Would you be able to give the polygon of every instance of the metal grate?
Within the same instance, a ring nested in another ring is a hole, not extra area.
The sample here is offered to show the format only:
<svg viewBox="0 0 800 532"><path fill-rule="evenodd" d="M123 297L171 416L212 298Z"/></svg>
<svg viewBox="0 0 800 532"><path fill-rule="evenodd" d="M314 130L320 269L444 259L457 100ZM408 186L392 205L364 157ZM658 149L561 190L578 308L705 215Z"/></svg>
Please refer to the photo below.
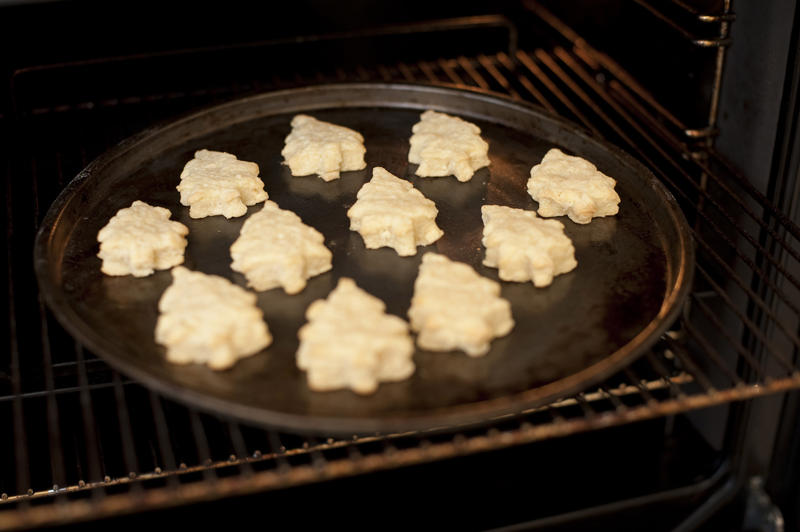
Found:
<svg viewBox="0 0 800 532"><path fill-rule="evenodd" d="M0 156L6 175L6 219L8 327L9 348L0 365L0 415L15 436L0 445L0 529L72 521L297 485L519 445L800 388L800 367L797 359L800 282L792 272L800 262L800 229L713 149L713 115L708 124L684 124L609 57L596 50L538 5L528 5L547 37L541 45L481 54L342 68L225 87L29 107L0 120L5 135L16 140L15 151ZM337 439L317 439L239 424L171 402L120 375L75 342L58 326L41 301L28 299L36 284L28 262L34 233L48 205L67 181L94 157L139 128L201 104L242 93L332 80L373 80L448 83L494 91L536 103L627 149L656 173L675 195L693 225L698 254L695 287L683 318L646 356L596 388L516 416L496 419L479 429L437 431ZM704 22L719 24L719 38L695 43L699 46L726 46L729 9Z"/></svg>

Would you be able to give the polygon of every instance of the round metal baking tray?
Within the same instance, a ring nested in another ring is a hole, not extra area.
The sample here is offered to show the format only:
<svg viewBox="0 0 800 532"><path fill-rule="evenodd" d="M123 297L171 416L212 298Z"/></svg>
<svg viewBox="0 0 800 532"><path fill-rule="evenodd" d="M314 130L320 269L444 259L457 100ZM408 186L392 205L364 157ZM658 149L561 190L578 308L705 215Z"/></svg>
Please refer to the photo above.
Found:
<svg viewBox="0 0 800 532"><path fill-rule="evenodd" d="M352 433L422 429L478 423L531 408L598 383L646 351L675 319L688 292L695 259L688 225L672 196L646 168L621 150L536 107L488 93L437 86L369 83L316 86L261 94L210 108L132 137L96 159L71 182L52 205L36 238L35 265L41 291L56 317L73 336L120 371L165 394L206 409L248 421L316 433ZM482 266L480 205L499 204L532 210L537 207L524 188L531 169L551 146L585 158L616 179L621 201L619 214L580 225L562 219L576 250L577 268L542 289L527 283L502 283L502 295L511 301L516 326L509 336L495 340L487 356L472 359L461 353L415 352L416 373L405 382L382 384L373 396L359 396L350 391L312 392L295 363L298 329L304 322L304 311L313 300L326 297L340 276L354 277L358 285L386 302L388 312L405 318L422 254L430 249L469 264L489 278L498 279L496 270ZM290 297L278 289L257 294L274 339L272 346L220 373L200 365L176 366L165 361L164 349L153 341L158 299L171 280L168 270L144 278L104 276L100 271L96 233L116 211L138 199L170 209L174 218L189 227L186 267L226 277L245 287L244 277L230 269L229 249L245 219L190 219L175 190L183 165L201 148L226 151L258 164L270 198L322 232L333 255L333 270L312 279L302 293ZM446 235L413 257L399 257L392 249L366 250L359 235L348 230L347 210L376 165L409 180L438 206L437 222ZM470 182L460 183L452 177L418 179L406 158L411 127L426 108L458 115L479 125L490 146L491 165L478 171ZM327 184L315 176L296 178L282 165L280 154L292 115L301 112L358 130L366 139L368 167Z"/></svg>

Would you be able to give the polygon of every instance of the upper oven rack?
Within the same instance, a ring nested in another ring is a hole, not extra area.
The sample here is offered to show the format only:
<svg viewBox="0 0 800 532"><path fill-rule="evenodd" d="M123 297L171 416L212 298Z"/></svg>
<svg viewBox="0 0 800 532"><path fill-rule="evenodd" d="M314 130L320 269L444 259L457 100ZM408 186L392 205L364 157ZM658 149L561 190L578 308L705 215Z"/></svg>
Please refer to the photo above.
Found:
<svg viewBox="0 0 800 532"><path fill-rule="evenodd" d="M20 149L0 156L6 175L7 215L5 221L9 349L0 371L0 417L9 424L15 436L0 455L0 529L79 520L308 483L501 448L659 417L800 388L798 317L800 229L713 149L714 116L705 124L686 124L663 106L615 61L592 47L538 4L527 5L553 36L547 45L516 49L513 37L507 50L416 61L339 68L230 86L18 108L0 120L1 132ZM625 148L652 169L678 199L694 230L698 256L695 285L682 319L643 358L597 387L537 409L490 421L486 427L321 440L242 424L172 402L117 373L70 338L51 317L41 300L25 297L36 290L29 263L33 235L50 202L76 172L113 143L131 134L122 123L150 124L180 111L241 93L337 80L451 83L497 92L538 104ZM732 12L714 15L723 49ZM17 82L64 67L56 66L18 73ZM508 28L507 20L488 17L481 24ZM47 448L47 456L34 455L34 445Z"/></svg>

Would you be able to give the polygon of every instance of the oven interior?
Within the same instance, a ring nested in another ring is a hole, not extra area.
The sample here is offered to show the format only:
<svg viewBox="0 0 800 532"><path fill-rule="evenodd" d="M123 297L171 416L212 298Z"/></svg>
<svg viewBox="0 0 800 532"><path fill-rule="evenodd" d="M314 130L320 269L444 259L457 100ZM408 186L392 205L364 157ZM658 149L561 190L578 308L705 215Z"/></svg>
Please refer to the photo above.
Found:
<svg viewBox="0 0 800 532"><path fill-rule="evenodd" d="M0 528L112 526L121 519L134 524L175 517L194 523L228 523L230 511L308 526L355 521L347 505L358 504L370 517L391 515L396 528L426 523L463 528L639 529L644 521L658 529L769 530L798 526L800 446L798 440L800 233L797 223L797 14L789 1L761 9L727 0L542 1L403 3L399 5L364 0L343 5L312 1L254 10L249 3L236 1L212 8L150 2L119 6L98 2L15 3L0 7L4 55L0 132L7 147L0 155L5 176L6 320L2 320L8 347L0 356L0 414L10 435L0 442ZM693 289L680 320L642 358L593 388L542 407L469 428L325 438L248 425L169 400L115 371L64 332L40 298L30 260L38 224L59 192L90 161L129 135L208 105L263 91L342 81L441 83L485 90L534 103L623 148L653 171L676 198L691 225L698 255ZM317 511L296 512L297 501L309 501Z"/></svg>

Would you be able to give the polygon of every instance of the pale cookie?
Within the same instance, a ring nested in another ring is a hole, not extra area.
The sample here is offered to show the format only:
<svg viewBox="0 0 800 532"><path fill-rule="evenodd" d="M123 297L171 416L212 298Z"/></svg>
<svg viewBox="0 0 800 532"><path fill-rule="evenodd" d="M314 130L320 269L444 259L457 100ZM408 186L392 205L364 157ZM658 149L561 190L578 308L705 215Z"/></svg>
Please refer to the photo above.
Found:
<svg viewBox="0 0 800 532"><path fill-rule="evenodd" d="M478 126L460 118L430 110L421 113L421 120L413 126L408 157L409 162L419 165L415 174L421 177L434 177L454 175L458 181L465 182L471 179L475 171L490 164L488 156L488 143L480 137L481 130Z"/></svg>
<svg viewBox="0 0 800 532"><path fill-rule="evenodd" d="M262 210L250 216L244 223L239 236L229 249L233 260L231 269L245 274L249 286L261 292L281 285L287 294L294 294L303 290L308 279L331 269L332 253L325 247L323 235L313 228L303 223L300 217L291 211L280 209L276 203L267 200Z"/></svg>
<svg viewBox="0 0 800 532"><path fill-rule="evenodd" d="M481 209L484 226L482 242L486 249L483 265L499 268L499 278L506 281L523 282L531 280L536 287L548 286L552 283L554 276L571 271L577 266L572 241L564 234L564 226L560 221L539 219L534 212L497 205L485 205Z"/></svg>
<svg viewBox="0 0 800 532"><path fill-rule="evenodd" d="M300 343L296 359L299 369L307 371L309 388L316 391L324 391L348 388L359 394L371 394L376 390L379 383L404 380L412 374L415 368L412 358L414 350L407 323L398 317L386 314L384 302L359 288L351 278L341 278L336 288L331 292L326 300L317 300L310 305L306 313L308 321L298 332Z"/></svg>
<svg viewBox="0 0 800 532"><path fill-rule="evenodd" d="M444 234L435 222L438 211L433 201L428 199L408 181L396 177L381 167L375 167L373 171L372 179L361 187L357 194L357 200L347 213L350 223L350 229L359 232L363 238L367 248L374 249L386 246L395 249L400 256L416 255L416 246L430 245Z"/></svg>
<svg viewBox="0 0 800 532"><path fill-rule="evenodd" d="M148 276L156 270L168 269L183 263L187 241L185 237L189 231L187 227L179 222L170 220L170 211L165 208L152 206L137 200L132 203L130 207L120 209L98 233L97 239L100 244L98 256L102 261L101 271L107 275L115 276L132 275L136 277Z"/></svg>
<svg viewBox="0 0 800 532"><path fill-rule="evenodd" d="M509 334L514 325L509 302L500 296L500 284L480 275L467 264L452 261L443 255L429 252L424 255L414 286L414 293L408 313L412 330L418 333L417 343L421 348L434 351L462 350L472 357L485 355L489 351L491 339Z"/></svg>
<svg viewBox="0 0 800 532"><path fill-rule="evenodd" d="M543 217L550 217L566 215L575 223L584 224L588 223L595 217L602 217L618 214L620 198L614 189L617 181L597 170L596 166L580 157L566 155L558 149L554 148L548 151L540 163L531 168L527 189L532 198L539 203L538 214Z"/></svg>
<svg viewBox="0 0 800 532"><path fill-rule="evenodd" d="M199 363L216 370L229 368L238 360L259 352L271 343L272 339L260 309L256 305L256 295L234 284L222 277L192 271L180 266L172 270L173 281L160 298L159 305L160 314L155 329L156 342L167 347L167 361L178 364Z"/></svg>
<svg viewBox="0 0 800 532"><path fill-rule="evenodd" d="M285 145L281 153L293 176L302 176L317 174L326 182L340 178L340 171L362 170L367 166L364 157L366 150L363 136L354 130L315 119L313 117L301 114L294 117L291 122L292 130L285 140Z"/></svg>
<svg viewBox="0 0 800 532"><path fill-rule="evenodd" d="M264 189L264 182L258 177L259 168L256 163L238 160L233 154L202 149L196 152L194 158L186 164L180 176L181 180L176 188L180 193L180 201L182 205L190 207L190 218L199 218L221 214L227 218L242 216L246 213L247 207L266 200L268 196Z"/></svg>

